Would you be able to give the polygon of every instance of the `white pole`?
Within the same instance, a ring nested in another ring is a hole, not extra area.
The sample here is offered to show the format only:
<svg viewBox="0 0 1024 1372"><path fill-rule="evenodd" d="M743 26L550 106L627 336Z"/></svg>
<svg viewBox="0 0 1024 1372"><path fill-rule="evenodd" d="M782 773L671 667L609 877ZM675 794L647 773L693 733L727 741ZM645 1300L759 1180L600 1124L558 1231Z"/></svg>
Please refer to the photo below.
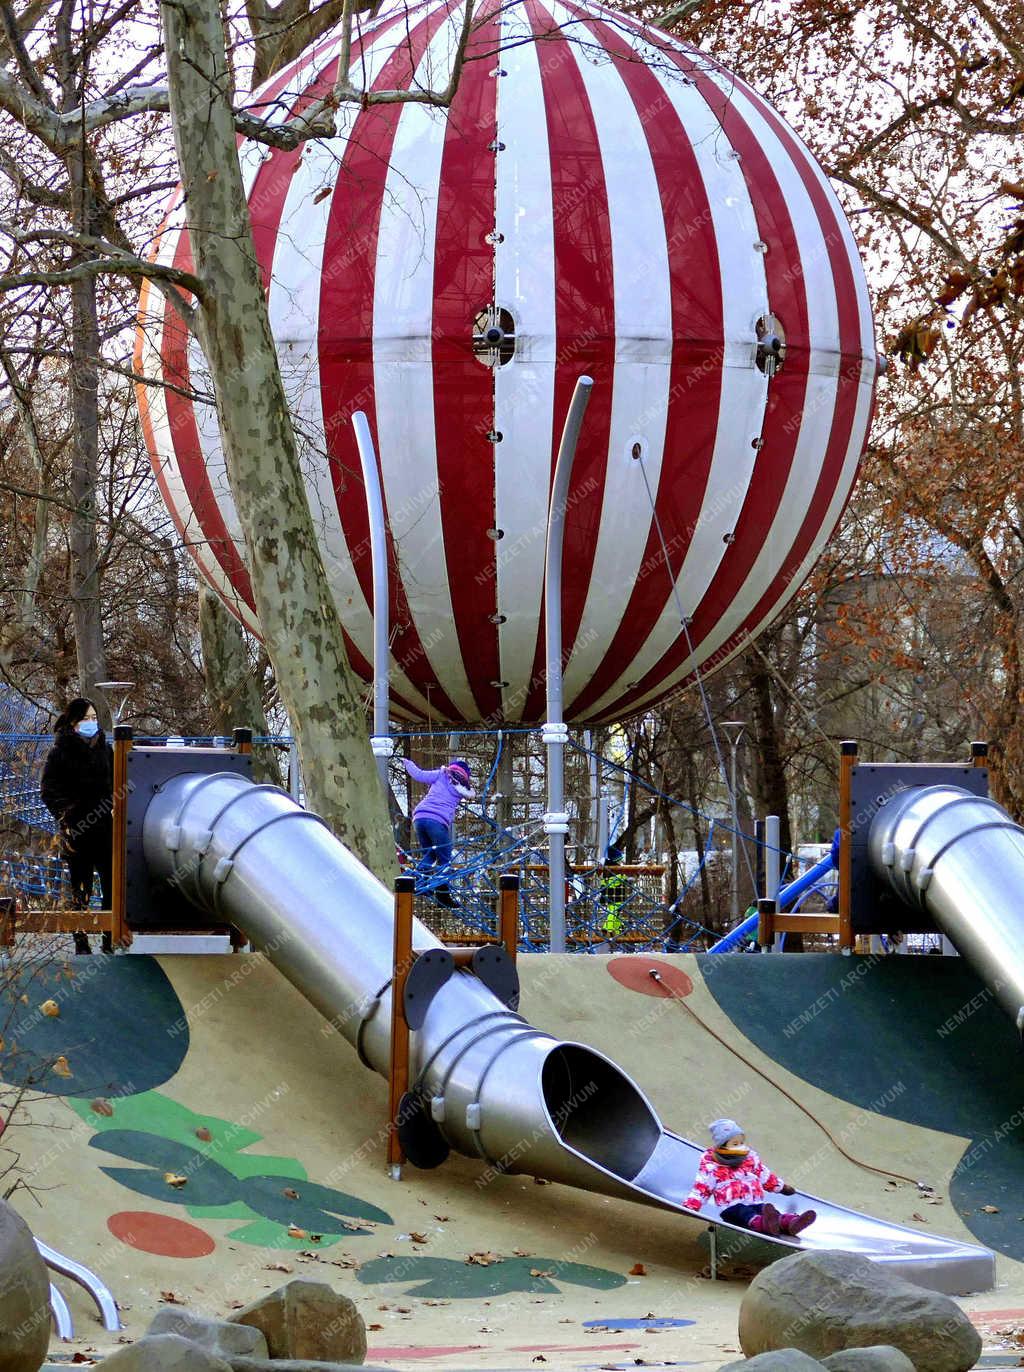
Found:
<svg viewBox="0 0 1024 1372"><path fill-rule="evenodd" d="M389 732L389 607L386 526L381 488L375 451L367 417L363 411L353 412L352 420L363 477L369 527L372 569L373 657L373 721L371 743L382 782L386 788L388 780L388 762L394 750L394 742Z"/></svg>
<svg viewBox="0 0 1024 1372"><path fill-rule="evenodd" d="M765 893L766 897L777 901L779 891L781 884L781 825L779 815L767 815L765 819ZM779 945L779 936L775 936L772 941L772 951L778 950Z"/></svg>
<svg viewBox="0 0 1024 1372"><path fill-rule="evenodd" d="M547 526L545 574L546 721L541 734L547 753L547 811L543 819L549 848L549 907L550 952L565 953L565 837L568 831L568 815L565 809L564 782L564 750L569 733L563 719L562 668L562 567L565 515L575 450L593 384L592 378L581 376L577 381L566 418L555 466Z"/></svg>

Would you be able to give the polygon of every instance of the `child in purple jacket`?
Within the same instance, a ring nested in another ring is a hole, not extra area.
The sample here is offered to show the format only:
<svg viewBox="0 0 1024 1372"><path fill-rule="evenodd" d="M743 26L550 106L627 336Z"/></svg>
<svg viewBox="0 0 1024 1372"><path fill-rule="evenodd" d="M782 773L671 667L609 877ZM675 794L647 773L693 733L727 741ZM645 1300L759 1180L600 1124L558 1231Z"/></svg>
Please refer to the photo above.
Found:
<svg viewBox="0 0 1024 1372"><path fill-rule="evenodd" d="M442 871L450 863L452 851L452 828L455 814L461 801L474 798L469 767L465 760L455 759L445 767L433 770L422 769L408 759L402 759L406 772L414 780L429 785L429 790L413 811L413 828L421 853L416 871L426 874L436 868ZM433 896L438 903L449 908L458 908L458 903L451 895L449 885L445 882L433 888Z"/></svg>

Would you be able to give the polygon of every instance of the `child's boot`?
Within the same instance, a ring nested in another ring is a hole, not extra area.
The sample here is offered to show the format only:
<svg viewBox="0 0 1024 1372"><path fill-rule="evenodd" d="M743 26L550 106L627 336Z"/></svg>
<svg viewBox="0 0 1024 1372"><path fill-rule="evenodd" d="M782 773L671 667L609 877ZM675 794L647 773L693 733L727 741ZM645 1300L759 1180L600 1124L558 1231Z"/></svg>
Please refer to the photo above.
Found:
<svg viewBox="0 0 1024 1372"><path fill-rule="evenodd" d="M758 1232L774 1237L781 1233L781 1216L776 1207L770 1203L766 1203L763 1208L759 1217L760 1224ZM752 1220L750 1227L753 1229L754 1225Z"/></svg>
<svg viewBox="0 0 1024 1372"><path fill-rule="evenodd" d="M791 1213L781 1216L781 1232L793 1238L813 1224L817 1217L815 1210L810 1210L800 1213Z"/></svg>

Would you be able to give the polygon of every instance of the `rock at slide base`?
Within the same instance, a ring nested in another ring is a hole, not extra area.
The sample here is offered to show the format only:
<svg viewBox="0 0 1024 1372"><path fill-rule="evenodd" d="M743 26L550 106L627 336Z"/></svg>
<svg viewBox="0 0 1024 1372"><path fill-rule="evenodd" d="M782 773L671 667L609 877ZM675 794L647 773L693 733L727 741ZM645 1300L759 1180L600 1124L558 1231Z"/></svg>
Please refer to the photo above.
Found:
<svg viewBox="0 0 1024 1372"><path fill-rule="evenodd" d="M739 1341L748 1359L767 1351L795 1347L819 1359L846 1349L891 1346L903 1352L918 1372L966 1372L976 1364L982 1351L982 1340L965 1314L950 1297L912 1285L864 1258L839 1251L806 1252L783 1259L758 1274L743 1297L739 1319Z"/></svg>
<svg viewBox="0 0 1024 1372"><path fill-rule="evenodd" d="M822 1364L796 1348L786 1348L760 1354L752 1359L729 1363L721 1368L718 1372L821 1372Z"/></svg>
<svg viewBox="0 0 1024 1372"><path fill-rule="evenodd" d="M906 1355L892 1346L879 1345L863 1348L849 1348L831 1355L823 1360L822 1366L832 1372L915 1372L914 1365Z"/></svg>
<svg viewBox="0 0 1024 1372"><path fill-rule="evenodd" d="M46 1359L50 1337L49 1279L46 1267L36 1247L30 1230L22 1218L5 1201L0 1201L0 1372L37 1372Z"/></svg>
<svg viewBox="0 0 1024 1372"><path fill-rule="evenodd" d="M164 1306L154 1317L147 1331L149 1335L174 1334L186 1339L218 1358L227 1359L238 1356L268 1357L268 1347L262 1332L255 1327L205 1317L194 1312L180 1307Z"/></svg>
<svg viewBox="0 0 1024 1372"><path fill-rule="evenodd" d="M230 1365L222 1359L208 1352L190 1340L171 1333L147 1335L133 1344L118 1350L104 1358L100 1365L104 1372L231 1372Z"/></svg>
<svg viewBox="0 0 1024 1372"><path fill-rule="evenodd" d="M365 1324L353 1302L347 1297L335 1292L328 1284L302 1279L294 1279L275 1291L260 1298L231 1317L231 1322L252 1326L264 1334L271 1358L356 1364L364 1364L367 1349Z"/></svg>

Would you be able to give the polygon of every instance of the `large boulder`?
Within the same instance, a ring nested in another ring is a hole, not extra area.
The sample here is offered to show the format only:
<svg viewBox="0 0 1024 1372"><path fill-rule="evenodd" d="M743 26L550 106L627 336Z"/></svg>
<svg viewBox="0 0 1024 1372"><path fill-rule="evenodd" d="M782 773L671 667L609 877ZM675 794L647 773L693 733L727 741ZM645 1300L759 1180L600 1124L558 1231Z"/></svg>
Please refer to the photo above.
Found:
<svg viewBox="0 0 1024 1372"><path fill-rule="evenodd" d="M821 1372L822 1366L820 1362L795 1348L787 1348L760 1354L751 1359L731 1363L721 1368L718 1372Z"/></svg>
<svg viewBox="0 0 1024 1372"><path fill-rule="evenodd" d="M153 1335L168 1333L187 1339L206 1351L226 1360L236 1356L250 1356L266 1359L269 1355L266 1339L260 1330L254 1327L206 1317L180 1306L163 1306L150 1323L148 1334Z"/></svg>
<svg viewBox="0 0 1024 1372"><path fill-rule="evenodd" d="M24 1220L5 1202L0 1199L0 1372L38 1372L46 1358L50 1339L49 1279L46 1267L37 1249L31 1232Z"/></svg>
<svg viewBox="0 0 1024 1372"><path fill-rule="evenodd" d="M849 1348L828 1356L822 1362L822 1366L832 1372L914 1372L914 1365L904 1353L894 1347L885 1345L860 1348Z"/></svg>
<svg viewBox="0 0 1024 1372"><path fill-rule="evenodd" d="M275 1291L258 1299L231 1317L232 1322L254 1327L264 1334L271 1358L363 1364L367 1349L365 1325L354 1304L349 1298L334 1291L328 1284L304 1279L294 1279Z"/></svg>
<svg viewBox="0 0 1024 1372"><path fill-rule="evenodd" d="M902 1350L918 1372L966 1372L978 1362L982 1346L980 1337L963 1311L947 1296L917 1287L863 1257L839 1251L810 1251L781 1260L755 1276L742 1301L739 1319L739 1340L748 1359L765 1351L795 1347L819 1359L845 1349L886 1345Z"/></svg>
<svg viewBox="0 0 1024 1372"><path fill-rule="evenodd" d="M222 1359L208 1352L190 1340L173 1333L145 1335L133 1344L119 1349L102 1360L101 1366L104 1372L231 1372L230 1365Z"/></svg>

